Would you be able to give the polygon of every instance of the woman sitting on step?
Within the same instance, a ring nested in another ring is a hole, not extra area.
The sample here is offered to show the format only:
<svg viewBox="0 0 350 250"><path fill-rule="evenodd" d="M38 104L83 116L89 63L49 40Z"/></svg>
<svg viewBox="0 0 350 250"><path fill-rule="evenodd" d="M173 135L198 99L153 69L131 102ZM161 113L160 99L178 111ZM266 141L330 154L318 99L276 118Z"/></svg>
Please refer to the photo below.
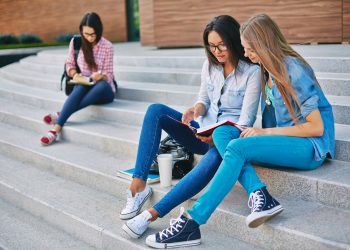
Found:
<svg viewBox="0 0 350 250"><path fill-rule="evenodd" d="M102 37L103 26L99 16L93 12L84 15L80 24L79 28L81 36L81 48L78 54L77 63L82 73L78 74L74 56L73 38L69 46L69 53L66 62L66 70L69 76L73 77L73 80L81 76L89 77L95 83L91 86L76 84L73 90L65 102L61 111L51 114L46 115L43 119L46 124L53 125L53 128L49 131L47 135L42 137L40 141L42 145L49 145L54 142L68 118L75 112L93 104L105 104L110 103L114 100L115 87L113 83L113 46L109 41Z"/></svg>
<svg viewBox="0 0 350 250"><path fill-rule="evenodd" d="M150 223L159 217L163 217L178 205L192 197L202 190L211 180L218 168L222 160L216 148L212 146L212 137L196 137L187 124L196 127L209 125L227 119L237 123L244 127L250 127L254 124L258 107L260 92L260 78L259 67L251 63L249 59L244 57L244 50L241 44L239 30L239 23L230 16L217 16L206 27L203 34L203 38L207 59L202 66L201 85L198 100L193 107L186 110L183 114L162 104L152 104L146 112L142 128L132 183L127 191L127 204L120 214L120 219L129 219L122 228L131 236L137 238L145 232ZM177 141L196 154L205 154L195 168L181 179L175 187L161 200L151 208L137 216L146 200L151 196L152 190L146 183L149 170L158 150L161 136L162 129ZM162 236L160 244L154 241L146 241L151 246L171 244L171 234ZM232 127L231 135L238 139L240 132L236 127ZM197 238L189 243L198 245L201 241ZM249 183L244 187L248 190L252 189ZM199 117L200 124L193 120Z"/></svg>
<svg viewBox="0 0 350 250"><path fill-rule="evenodd" d="M235 135L236 131L232 126L222 126L217 128L213 134L214 143L223 159L221 164L205 191L190 209L180 215L177 220L173 220L169 228L149 237L149 241L158 243L158 247L168 237L172 244L187 246L196 235L200 235L199 226L206 223L211 215L233 187L238 179L244 187L248 184L256 189L251 189L248 205L251 209L251 213L246 219L246 224L251 228L257 227L283 210L282 206L267 192L265 184L260 181L255 172L251 162L272 167L277 166L305 170L311 170L320 167L328 155L333 158L335 145L334 132L334 121L331 107L320 87L313 71L309 65L287 42L276 23L268 15L260 14L249 19L241 28L241 39L246 55L252 62L259 63L261 73L263 128L246 128L237 140Z"/></svg>

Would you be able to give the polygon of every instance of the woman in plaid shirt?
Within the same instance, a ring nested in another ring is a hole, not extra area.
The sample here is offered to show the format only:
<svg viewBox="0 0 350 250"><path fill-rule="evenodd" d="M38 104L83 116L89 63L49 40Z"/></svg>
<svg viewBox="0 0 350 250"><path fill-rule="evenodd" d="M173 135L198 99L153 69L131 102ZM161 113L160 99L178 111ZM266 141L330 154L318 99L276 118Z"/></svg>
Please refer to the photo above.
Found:
<svg viewBox="0 0 350 250"><path fill-rule="evenodd" d="M65 102L61 111L51 114L46 115L43 119L46 124L54 125L52 129L44 136L40 140L42 145L49 145L54 142L68 118L75 112L88 106L94 104L104 104L112 102L114 98L114 94L116 90L113 81L113 46L109 41L102 37L103 27L100 17L96 13L92 12L84 15L79 27L81 38L81 47L78 54L77 63L81 73L78 73L74 57L74 47L72 38L69 47L69 53L66 62L66 70L69 76L73 77L73 81L82 76L88 77L95 83L89 86L77 84Z"/></svg>

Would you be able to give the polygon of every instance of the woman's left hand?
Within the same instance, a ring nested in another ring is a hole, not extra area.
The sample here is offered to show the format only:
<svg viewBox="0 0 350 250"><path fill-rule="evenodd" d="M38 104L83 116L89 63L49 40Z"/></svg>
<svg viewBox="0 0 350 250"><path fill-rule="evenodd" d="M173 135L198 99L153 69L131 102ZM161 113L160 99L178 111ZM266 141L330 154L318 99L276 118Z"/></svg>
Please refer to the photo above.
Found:
<svg viewBox="0 0 350 250"><path fill-rule="evenodd" d="M197 135L196 137L203 142L208 144L210 145L214 145L212 137L212 135L208 136L199 136Z"/></svg>
<svg viewBox="0 0 350 250"><path fill-rule="evenodd" d="M247 128L243 130L240 136L241 138L244 137L257 136L262 135L266 135L268 134L268 130L267 129L259 128Z"/></svg>

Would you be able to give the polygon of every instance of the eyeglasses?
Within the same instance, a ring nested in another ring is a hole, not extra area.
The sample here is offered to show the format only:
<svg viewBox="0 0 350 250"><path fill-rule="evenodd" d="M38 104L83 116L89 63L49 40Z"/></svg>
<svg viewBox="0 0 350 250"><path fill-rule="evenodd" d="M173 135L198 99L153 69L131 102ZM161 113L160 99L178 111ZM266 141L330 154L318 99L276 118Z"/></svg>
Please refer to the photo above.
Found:
<svg viewBox="0 0 350 250"><path fill-rule="evenodd" d="M87 37L93 37L91 38L96 37L96 33L85 33L84 31L83 35Z"/></svg>
<svg viewBox="0 0 350 250"><path fill-rule="evenodd" d="M216 50L217 48L219 52L227 51L227 46L223 44L218 44L220 45L208 45L206 46L213 54Z"/></svg>

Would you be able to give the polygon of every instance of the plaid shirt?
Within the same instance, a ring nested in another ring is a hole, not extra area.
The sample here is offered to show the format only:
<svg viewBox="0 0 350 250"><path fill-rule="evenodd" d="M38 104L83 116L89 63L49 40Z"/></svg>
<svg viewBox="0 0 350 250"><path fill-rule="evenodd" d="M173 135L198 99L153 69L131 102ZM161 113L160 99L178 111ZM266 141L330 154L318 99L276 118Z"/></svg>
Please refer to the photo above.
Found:
<svg viewBox="0 0 350 250"><path fill-rule="evenodd" d="M107 81L111 86L114 93L116 91L113 82L113 48L112 43L105 39L106 38L101 37L100 41L95 45L93 47L93 52L94 58L98 68L97 71L101 71L103 74L107 75ZM88 77L93 73L89 68L85 61L82 49L80 49L78 54L77 63L81 71L81 74ZM73 39L72 39L69 46L69 50L68 57L66 61L66 71L69 72L69 70L76 68L74 57L74 50Z"/></svg>

